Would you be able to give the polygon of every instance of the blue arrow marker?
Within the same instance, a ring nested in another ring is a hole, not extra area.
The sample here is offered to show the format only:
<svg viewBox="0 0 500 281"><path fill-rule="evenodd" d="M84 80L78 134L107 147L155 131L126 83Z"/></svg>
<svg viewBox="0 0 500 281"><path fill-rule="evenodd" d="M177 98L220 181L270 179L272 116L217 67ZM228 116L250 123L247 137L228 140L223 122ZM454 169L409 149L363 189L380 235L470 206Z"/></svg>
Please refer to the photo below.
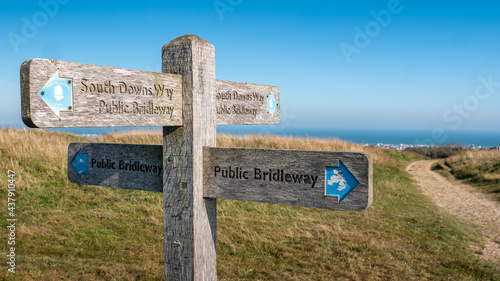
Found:
<svg viewBox="0 0 500 281"><path fill-rule="evenodd" d="M358 181L339 159L339 167L325 167L326 178L325 187L325 195L335 196L339 196L338 203L339 203L355 188L359 185Z"/></svg>
<svg viewBox="0 0 500 281"><path fill-rule="evenodd" d="M72 111L73 107L72 79L59 77L59 69L39 91L38 94L56 115L60 118L60 111Z"/></svg>
<svg viewBox="0 0 500 281"><path fill-rule="evenodd" d="M79 176L80 178L82 174L87 174L88 176L88 154L85 154L81 153L81 149L80 149L77 154L72 161L72 165L75 169Z"/></svg>
<svg viewBox="0 0 500 281"><path fill-rule="evenodd" d="M273 116L278 106L277 102L272 92L267 97L267 112Z"/></svg>

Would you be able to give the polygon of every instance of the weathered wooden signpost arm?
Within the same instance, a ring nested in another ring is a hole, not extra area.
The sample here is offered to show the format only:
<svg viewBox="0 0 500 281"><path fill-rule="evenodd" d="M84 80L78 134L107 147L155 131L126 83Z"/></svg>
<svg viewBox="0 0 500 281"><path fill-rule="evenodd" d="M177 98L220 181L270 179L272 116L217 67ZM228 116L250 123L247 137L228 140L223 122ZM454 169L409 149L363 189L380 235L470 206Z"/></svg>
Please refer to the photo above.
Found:
<svg viewBox="0 0 500 281"><path fill-rule="evenodd" d="M108 143L71 143L68 148L68 178L72 183L142 190L159 192L163 192L163 157L161 145L114 144Z"/></svg>
<svg viewBox="0 0 500 281"><path fill-rule="evenodd" d="M216 126L214 101L215 83L215 54L213 45L195 35L185 35L170 42L163 47L163 72L182 75L183 110L183 127L163 127L164 174L163 181L164 203L164 229L165 280L216 280L216 199L203 199L203 146L216 146Z"/></svg>
<svg viewBox="0 0 500 281"><path fill-rule="evenodd" d="M372 175L372 159L368 154L361 152L346 152L262 149L239 148L205 147L204 152L204 196L208 198L218 198L320 208L349 211L363 211L371 205L373 200Z"/></svg>
<svg viewBox="0 0 500 281"><path fill-rule="evenodd" d="M21 82L21 92L22 120L27 126L35 128L70 127L105 127L134 126L182 126L181 98L181 77L177 75L101 66L62 61L43 59L32 59L24 62L20 68Z"/></svg>
<svg viewBox="0 0 500 281"><path fill-rule="evenodd" d="M280 122L280 94L278 86L273 86L221 80L216 80L216 103L217 125L232 125L255 124L275 124Z"/></svg>

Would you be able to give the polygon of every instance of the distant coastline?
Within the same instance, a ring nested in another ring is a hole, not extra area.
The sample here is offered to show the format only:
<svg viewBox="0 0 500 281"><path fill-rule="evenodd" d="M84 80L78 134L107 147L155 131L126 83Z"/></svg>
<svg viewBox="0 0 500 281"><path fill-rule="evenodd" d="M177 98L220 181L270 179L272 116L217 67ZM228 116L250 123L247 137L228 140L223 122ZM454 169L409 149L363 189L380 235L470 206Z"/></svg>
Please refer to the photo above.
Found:
<svg viewBox="0 0 500 281"><path fill-rule="evenodd" d="M395 146L404 145L412 146L425 145L440 145L448 143L459 143L465 146L484 147L496 147L500 146L500 129L497 131L475 130L449 131L444 131L442 138L444 142L438 143L432 139L432 130L386 129L368 129L302 128L289 128L279 124L275 125L261 125L217 126L217 132L221 133L241 135L250 134L268 134L285 136L300 137L337 138L342 140L364 145L375 145L379 144ZM64 129L49 129L52 130L61 131L81 135L90 135L94 137L111 133L114 131L135 130L144 130L144 129L161 131L161 127L119 127L115 128L86 128Z"/></svg>
<svg viewBox="0 0 500 281"><path fill-rule="evenodd" d="M463 131L444 131L440 138L445 140L442 142L437 142L435 138L433 140L432 130L384 129L331 129L315 128L311 129L303 128L287 128L279 130L274 130L266 128L262 126L228 126L224 127L220 126L217 131L223 133L243 134L256 133L268 133L280 135L303 137L337 138L358 144L365 145L385 145L398 146L402 145L411 146L419 146L423 145L427 146L440 145L451 143L459 143L465 146L480 147L496 147L500 146L500 129L496 131L465 130Z"/></svg>

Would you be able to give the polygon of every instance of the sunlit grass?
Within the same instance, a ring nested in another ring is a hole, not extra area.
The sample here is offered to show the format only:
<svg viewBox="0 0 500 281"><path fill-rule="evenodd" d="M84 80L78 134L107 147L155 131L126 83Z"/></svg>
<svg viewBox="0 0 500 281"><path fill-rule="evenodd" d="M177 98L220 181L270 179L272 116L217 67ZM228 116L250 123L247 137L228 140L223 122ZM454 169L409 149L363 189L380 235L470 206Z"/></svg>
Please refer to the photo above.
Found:
<svg viewBox="0 0 500 281"><path fill-rule="evenodd" d="M482 243L481 237L466 223L442 213L431 204L405 172L406 165L419 157L408 153L383 150L353 144L334 139L297 138L219 135L217 141L218 146L315 150L362 151L369 153L374 160L374 204L365 212L347 212L218 199L217 263L219 280L500 280L500 265L477 260L469 246ZM160 193L72 184L67 179L67 148L70 142L89 142L83 138L67 134L46 132L39 130L11 130L1 129L0 134L0 182L4 187L7 180L7 170L15 170L17 175L16 215L18 219L16 253L18 266L14 277L4 270L0 272L0 279L9 280L163 280L163 199ZM139 131L105 136L91 142L162 144L161 132ZM7 248L6 241L3 239L1 257L5 257ZM1 193L0 201L6 206L6 190ZM0 224L5 238L6 222L5 218Z"/></svg>

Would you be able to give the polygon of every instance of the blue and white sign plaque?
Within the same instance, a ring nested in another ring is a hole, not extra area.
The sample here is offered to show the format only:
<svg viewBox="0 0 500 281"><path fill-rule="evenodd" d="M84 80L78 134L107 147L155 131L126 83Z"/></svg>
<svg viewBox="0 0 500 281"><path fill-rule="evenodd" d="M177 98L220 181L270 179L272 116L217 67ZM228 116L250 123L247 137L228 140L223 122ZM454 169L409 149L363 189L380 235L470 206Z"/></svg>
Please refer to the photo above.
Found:
<svg viewBox="0 0 500 281"><path fill-rule="evenodd" d="M88 176L88 155L82 153L81 149L80 149L74 158L71 163L74 168L76 171L79 177L81 177L82 174L87 174Z"/></svg>
<svg viewBox="0 0 500 281"><path fill-rule="evenodd" d="M59 118L61 118L60 113L62 111L73 111L73 95L72 86L73 82L72 79L59 77L59 69L38 92L38 94L42 99Z"/></svg>
<svg viewBox="0 0 500 281"><path fill-rule="evenodd" d="M273 93L271 91L270 95L267 96L267 112L273 116L274 116L275 113L277 109L278 105L278 104L275 97Z"/></svg>
<svg viewBox="0 0 500 281"><path fill-rule="evenodd" d="M339 167L325 167L325 178L326 176L325 185L325 195L333 196L337 196L339 197L338 201L339 203L355 188L359 185L359 182L341 161L339 161Z"/></svg>

